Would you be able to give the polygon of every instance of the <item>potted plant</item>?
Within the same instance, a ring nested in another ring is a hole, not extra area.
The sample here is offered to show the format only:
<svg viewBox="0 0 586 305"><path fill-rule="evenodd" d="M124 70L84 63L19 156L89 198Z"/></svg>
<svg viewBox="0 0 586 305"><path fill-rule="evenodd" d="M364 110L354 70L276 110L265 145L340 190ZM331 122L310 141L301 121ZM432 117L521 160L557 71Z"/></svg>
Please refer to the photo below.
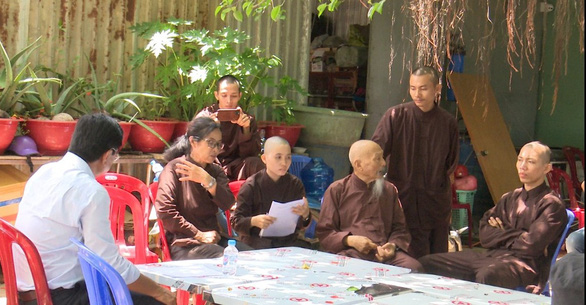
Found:
<svg viewBox="0 0 586 305"><path fill-rule="evenodd" d="M279 79L277 83L272 85L277 88L278 97L274 99L263 98L266 106L272 108L272 117L273 121L267 121L259 122L259 128L264 129L266 138L273 136L279 136L285 138L293 148L294 147L300 135L303 125L296 123L295 116L293 112L293 107L297 104L296 100L289 97L289 93L298 93L305 96L307 95L307 91L302 88L295 79L286 76Z"/></svg>
<svg viewBox="0 0 586 305"><path fill-rule="evenodd" d="M37 40L27 46L10 59L1 41L0 42L0 56L4 64L2 69L0 69L0 134L3 134L0 138L0 154L3 154L5 150L11 143L22 119L18 118L18 111L23 107L20 103L24 95L35 85L44 82L52 82L59 83L59 80L55 78L39 78L35 76L29 77L30 72L34 74L28 63L19 64L19 62L25 62L30 54L39 47L40 36Z"/></svg>
<svg viewBox="0 0 586 305"><path fill-rule="evenodd" d="M154 89L171 100L176 107L171 108L172 116L184 122L189 122L199 111L215 102L213 93L216 89L216 81L221 77L228 74L234 75L241 81L242 97L238 105L245 111L259 105L269 104L272 99L268 99L256 91L256 87L262 83L271 86L267 71L282 64L277 56L263 56L263 50L259 48L241 48L239 52L235 46L243 43L250 38L246 33L228 27L211 33L209 31L190 28L191 21L170 18L167 22L147 22L138 24L132 27L133 32L148 41L146 47L136 51L131 60L133 68L138 68L147 65L156 65L156 71ZM186 129L186 123L178 125L178 134L184 134Z"/></svg>

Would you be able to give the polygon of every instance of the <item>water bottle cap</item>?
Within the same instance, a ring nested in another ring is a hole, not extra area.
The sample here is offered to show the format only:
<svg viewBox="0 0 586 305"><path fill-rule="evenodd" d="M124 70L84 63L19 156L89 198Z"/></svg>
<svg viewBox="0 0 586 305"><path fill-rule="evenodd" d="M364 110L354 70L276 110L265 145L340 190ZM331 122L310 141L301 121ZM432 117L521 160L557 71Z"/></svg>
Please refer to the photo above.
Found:
<svg viewBox="0 0 586 305"><path fill-rule="evenodd" d="M234 240L228 240L228 245L231 246L235 246L236 245L236 241Z"/></svg>

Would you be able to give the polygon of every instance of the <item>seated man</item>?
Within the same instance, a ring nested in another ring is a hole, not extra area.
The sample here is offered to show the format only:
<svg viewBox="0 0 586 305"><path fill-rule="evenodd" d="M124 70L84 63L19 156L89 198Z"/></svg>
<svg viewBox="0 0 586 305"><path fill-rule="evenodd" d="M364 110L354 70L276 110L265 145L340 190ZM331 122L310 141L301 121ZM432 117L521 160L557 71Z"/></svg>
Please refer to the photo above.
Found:
<svg viewBox="0 0 586 305"><path fill-rule="evenodd" d="M118 150L122 141L122 129L114 119L103 114L91 114L78 119L68 152L61 160L43 165L27 182L19 209L15 226L35 243L43 263L53 303L61 305L74 304L89 304L88 294L77 252L77 247L70 241L72 237L81 241L116 269L128 285L134 304L176 304L175 295L141 274L135 266L121 256L110 229L109 213L110 199L106 190L96 181L95 177L107 171L118 158ZM15 265L20 304L36 304L35 287L23 252L16 250L15 255Z"/></svg>
<svg viewBox="0 0 586 305"><path fill-rule="evenodd" d="M507 288L527 287L531 292L538 293L542 290L549 274L551 255L567 222L567 217L564 205L558 196L545 183L546 174L551 170L550 158L551 154L549 147L538 142L531 142L522 147L516 163L519 178L524 186L504 195L494 207L486 212L480 222L479 238L482 246L489 250L485 252L469 251L428 255L419 259L427 272Z"/></svg>
<svg viewBox="0 0 586 305"><path fill-rule="evenodd" d="M298 230L309 225L311 221L311 215L305 195L304 187L300 179L288 172L291 162L291 149L289 143L283 138L275 136L266 140L264 153L261 157L267 168L262 170L248 179L241 187L237 199L237 206L230 220L233 228L239 233L241 241L256 249L280 247L287 246L310 247L309 243L297 238ZM283 237L259 237L260 230L268 227L275 221L274 217L267 215L273 201L284 203L303 198L304 204L293 207L292 212L300 216L294 233Z"/></svg>
<svg viewBox="0 0 586 305"><path fill-rule="evenodd" d="M385 171L385 162L381 147L373 141L367 140L359 140L352 145L349 152L349 158L354 172L348 176L331 184L326 191L324 196L319 219L316 229L316 234L320 241L321 247L326 251L342 255L404 267L419 272L423 271L421 265L406 253L411 239L405 223L405 218L398 196L397 190L394 185L383 178Z"/></svg>
<svg viewBox="0 0 586 305"><path fill-rule="evenodd" d="M258 156L261 150L261 138L254 116L247 114L240 109L240 115L237 120L229 121L220 121L221 126L223 149L218 155L217 159L230 181L246 179L260 170L264 167L263 163ZM213 92L218 103L204 109L195 116L209 116L217 120L217 114L219 109L237 109L239 100L242 96L240 89L240 83L238 79L231 75L227 75L220 78L217 82L217 90Z"/></svg>
<svg viewBox="0 0 586 305"><path fill-rule="evenodd" d="M552 291L552 305L581 305L585 303L584 282L584 254L583 250L584 244L584 232L582 227L581 232L577 231L572 234L566 241L567 254L557 261L551 271L549 283ZM572 248L570 244L572 235L574 244L581 238L581 249Z"/></svg>

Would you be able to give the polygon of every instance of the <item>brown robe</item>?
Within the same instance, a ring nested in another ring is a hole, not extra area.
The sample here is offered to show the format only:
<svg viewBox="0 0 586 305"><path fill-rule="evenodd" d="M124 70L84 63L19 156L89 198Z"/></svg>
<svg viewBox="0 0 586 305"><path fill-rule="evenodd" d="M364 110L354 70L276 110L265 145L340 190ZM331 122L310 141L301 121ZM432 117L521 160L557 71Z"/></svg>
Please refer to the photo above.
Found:
<svg viewBox="0 0 586 305"><path fill-rule="evenodd" d="M412 101L389 108L380 121L373 135L372 140L378 143L383 150L383 154L387 164L387 179L397 187L407 222L414 242L425 239L419 236L421 229L428 230L439 228L447 230L436 235L444 240L438 240L434 243L444 245L441 252L447 251L447 238L451 212L451 187L449 178L457 166L459 147L457 122L452 115L438 106L427 112L421 111ZM417 256L429 253L429 247L424 247L423 254L413 253ZM420 247L414 243L413 247Z"/></svg>
<svg viewBox="0 0 586 305"><path fill-rule="evenodd" d="M374 250L365 255L353 248L344 245L343 240L346 236L355 235L367 237L379 246L389 243L395 243L399 249L395 258L400 260L384 262L416 270L421 269L416 260L410 257L404 252L408 249L411 238L406 226L404 214L398 197L397 190L391 183L385 181L383 192L378 199L372 199L372 184L368 185L355 175L352 174L331 184L325 192L318 222L316 228L316 234L324 251L372 261L376 261Z"/></svg>
<svg viewBox="0 0 586 305"><path fill-rule="evenodd" d="M248 178L241 187L238 194L237 202L237 206L230 220L232 226L240 236L240 240L250 246L256 249L287 246L292 246L296 243L297 239L298 230L304 227L303 220L300 216L295 233L282 237L259 237L260 228L251 226L251 220L253 216L269 213L272 201L284 203L295 200L302 199L305 195L304 187L300 179L295 176L288 173L281 177L275 183L268 175L265 169Z"/></svg>
<svg viewBox="0 0 586 305"><path fill-rule="evenodd" d="M223 210L229 209L234 203L234 197L228 186L228 180L222 169L218 165L210 164L204 168L217 181L216 195L212 196L201 184L191 181L179 181L180 175L176 173L176 165L187 157L182 156L170 161L164 168L159 177L159 185L155 202L155 206L158 216L162 221L167 234L167 239L172 246L193 246L201 244L193 237L200 231L220 231L216 216L219 208ZM195 163L192 158L188 157L187 160Z"/></svg>
<svg viewBox="0 0 586 305"><path fill-rule="evenodd" d="M232 123L228 121L220 122L222 135L223 151L217 156L217 160L224 170L230 181L245 179L257 172L264 167L264 163L258 157L261 151L261 139L256 120L254 116L247 113L250 117L250 132L245 135L241 126ZM218 111L220 105L216 104L207 107L195 116L207 115Z"/></svg>
<svg viewBox="0 0 586 305"><path fill-rule="evenodd" d="M486 212L480 222L480 239L482 246L489 251L481 253L475 251L435 254L422 257L420 261L427 272L467 280L513 289L520 286L524 287L531 284L543 286L548 277L551 259L560 236L567 222L567 217L564 205L557 195L544 183L530 191L520 188L506 194L500 199L496 206ZM496 228L489 225L487 220L491 217L498 217L502 222L505 229Z"/></svg>

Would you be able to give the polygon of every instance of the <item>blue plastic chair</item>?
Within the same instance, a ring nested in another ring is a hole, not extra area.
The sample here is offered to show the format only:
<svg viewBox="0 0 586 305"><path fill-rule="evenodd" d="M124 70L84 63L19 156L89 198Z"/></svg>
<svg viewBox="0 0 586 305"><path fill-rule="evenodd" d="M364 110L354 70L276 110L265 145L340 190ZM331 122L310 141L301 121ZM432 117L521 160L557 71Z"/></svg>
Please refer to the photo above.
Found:
<svg viewBox="0 0 586 305"><path fill-rule="evenodd" d="M552 269L555 264L561 248L564 243L569 230L573 223L575 218L575 216L572 210L566 209L567 216L568 220L567 224L563 231L559 242L553 255L552 260L550 266L550 270ZM549 288L549 279L545 286L543 291L542 294L546 296L551 296L551 292Z"/></svg>
<svg viewBox="0 0 586 305"><path fill-rule="evenodd" d="M123 305L131 305L133 304L128 287L118 272L109 264L79 241L73 238L69 240L78 247L78 257L81 265L89 296L90 304L95 305L108 305L112 304ZM112 296L112 295L116 303L112 303Z"/></svg>
<svg viewBox="0 0 586 305"><path fill-rule="evenodd" d="M300 179L301 179L301 171L311 160L311 158L307 156L293 154L292 157L292 163L290 167L289 168L289 173L296 176Z"/></svg>

